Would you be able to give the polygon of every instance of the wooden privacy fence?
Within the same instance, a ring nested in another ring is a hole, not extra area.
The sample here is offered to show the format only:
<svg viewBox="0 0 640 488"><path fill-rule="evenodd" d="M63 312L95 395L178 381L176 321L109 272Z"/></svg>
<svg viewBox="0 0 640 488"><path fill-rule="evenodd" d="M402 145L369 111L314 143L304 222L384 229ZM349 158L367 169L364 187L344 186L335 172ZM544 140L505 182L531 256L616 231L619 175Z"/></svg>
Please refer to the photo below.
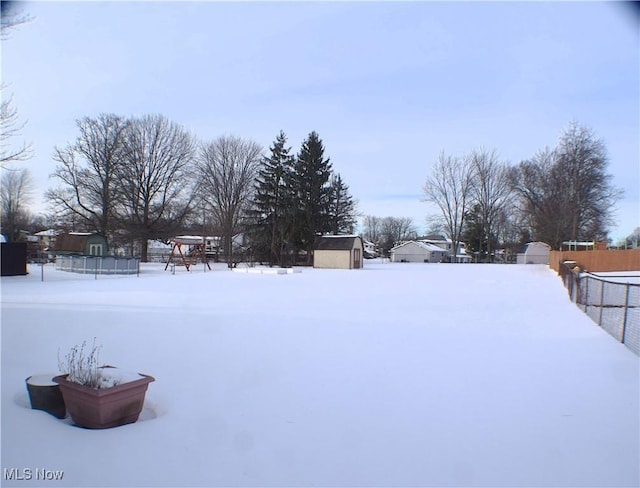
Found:
<svg viewBox="0 0 640 488"><path fill-rule="evenodd" d="M636 354L640 356L640 283L632 283L631 280L639 277L630 275L624 276L603 278L590 273L586 273L572 268L563 262L558 270L560 275L572 301L595 322L615 338L624 344Z"/></svg>
<svg viewBox="0 0 640 488"><path fill-rule="evenodd" d="M640 271L640 249L630 249L628 250L599 250L577 251L550 251L549 260L549 266L558 273L560 272L561 263L565 261L576 261L582 268L592 272L627 271Z"/></svg>

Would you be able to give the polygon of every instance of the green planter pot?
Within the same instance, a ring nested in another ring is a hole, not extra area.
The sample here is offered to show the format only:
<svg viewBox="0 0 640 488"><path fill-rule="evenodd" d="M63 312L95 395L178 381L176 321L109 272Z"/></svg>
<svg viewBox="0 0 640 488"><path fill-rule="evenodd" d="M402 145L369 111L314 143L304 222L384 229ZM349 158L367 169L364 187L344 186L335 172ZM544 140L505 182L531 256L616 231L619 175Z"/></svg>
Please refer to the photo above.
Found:
<svg viewBox="0 0 640 488"><path fill-rule="evenodd" d="M156 380L151 376L142 374L140 379L121 384L110 388L96 389L81 385L67 380L67 374L54 377L53 381L59 385L63 398L72 420L75 425L91 429L105 429L136 422L142 409L146 392L149 383Z"/></svg>

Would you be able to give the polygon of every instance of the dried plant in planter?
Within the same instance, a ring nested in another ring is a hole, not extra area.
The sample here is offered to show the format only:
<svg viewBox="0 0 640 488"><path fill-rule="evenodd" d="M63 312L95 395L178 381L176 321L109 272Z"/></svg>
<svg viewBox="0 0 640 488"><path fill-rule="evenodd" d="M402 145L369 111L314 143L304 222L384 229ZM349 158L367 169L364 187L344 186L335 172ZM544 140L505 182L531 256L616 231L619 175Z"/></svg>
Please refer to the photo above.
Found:
<svg viewBox="0 0 640 488"><path fill-rule="evenodd" d="M99 353L102 346L97 346L95 337L92 346L90 350L85 340L80 346L76 345L65 355L64 361L60 359L60 352L58 352L58 367L62 373L68 374L67 380L86 386L97 389L101 387L101 369L103 366L99 365Z"/></svg>
<svg viewBox="0 0 640 488"><path fill-rule="evenodd" d="M97 346L94 338L93 346L88 347L86 341L70 350L62 361L58 353L59 368L64 374L53 378L54 382L59 384L68 411L75 425L95 429L109 428L130 423L136 422L142 409L148 384L154 381L153 377L143 374L127 372L111 366L100 365L99 354L101 346Z"/></svg>

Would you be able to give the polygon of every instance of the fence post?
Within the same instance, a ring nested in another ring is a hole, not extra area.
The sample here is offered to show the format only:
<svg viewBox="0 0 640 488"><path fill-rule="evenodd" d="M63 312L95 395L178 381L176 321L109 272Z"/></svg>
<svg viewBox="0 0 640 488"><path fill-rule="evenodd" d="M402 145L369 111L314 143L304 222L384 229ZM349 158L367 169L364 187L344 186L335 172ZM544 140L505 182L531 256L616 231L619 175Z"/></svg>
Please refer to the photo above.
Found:
<svg viewBox="0 0 640 488"><path fill-rule="evenodd" d="M604 306L604 293L606 282L600 281L601 286L600 303L600 307L599 320L598 325L602 327L602 318Z"/></svg>
<svg viewBox="0 0 640 488"><path fill-rule="evenodd" d="M575 277L572 272L572 274L571 275L567 274L565 276L566 285L565 285L568 289L570 298L575 304L575 298L574 294L575 288Z"/></svg>
<svg viewBox="0 0 640 488"><path fill-rule="evenodd" d="M586 275L585 279L586 283L585 288L585 294L583 298L584 309L582 310L586 313L587 313L589 300L589 287L590 277Z"/></svg>
<svg viewBox="0 0 640 488"><path fill-rule="evenodd" d="M623 316L623 320L621 338L621 342L625 344L626 334L626 329L628 314L629 304L630 284L626 282L625 300L625 304Z"/></svg>

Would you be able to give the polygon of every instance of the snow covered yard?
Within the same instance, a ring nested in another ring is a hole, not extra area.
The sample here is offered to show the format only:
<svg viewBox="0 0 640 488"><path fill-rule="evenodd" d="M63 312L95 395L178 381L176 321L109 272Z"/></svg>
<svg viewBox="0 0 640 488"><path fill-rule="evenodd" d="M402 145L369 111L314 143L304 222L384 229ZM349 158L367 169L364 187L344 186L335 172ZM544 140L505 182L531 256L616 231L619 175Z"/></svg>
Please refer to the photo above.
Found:
<svg viewBox="0 0 640 488"><path fill-rule="evenodd" d="M140 277L76 275L45 268L45 282L41 282L39 265L26 277L2 277L2 486L640 486L640 377L638 357L599 328L570 301L560 279L545 266L384 264L367 261L363 270L305 270L291 275L234 273L224 269L163 272L163 265L144 265ZM24 380L28 375L57 371L57 354L95 336L102 345L101 361L154 376L139 423L100 431L82 430L43 412L30 410ZM62 481L36 480L36 470L63 471ZM8 480L8 473L22 473L31 469L32 480Z"/></svg>

